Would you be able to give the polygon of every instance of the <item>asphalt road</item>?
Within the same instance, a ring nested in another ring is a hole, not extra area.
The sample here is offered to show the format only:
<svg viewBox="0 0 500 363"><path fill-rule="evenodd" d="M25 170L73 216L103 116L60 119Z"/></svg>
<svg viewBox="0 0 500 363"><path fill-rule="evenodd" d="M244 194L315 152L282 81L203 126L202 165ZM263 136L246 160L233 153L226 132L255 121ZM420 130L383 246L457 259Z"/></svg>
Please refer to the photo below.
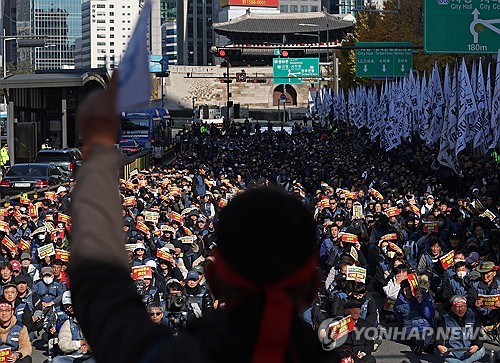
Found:
<svg viewBox="0 0 500 363"><path fill-rule="evenodd" d="M419 363L423 362L436 363L440 363L444 361L433 354L424 353L423 355L417 356L411 352L410 348L402 342L386 340L385 339L374 354L378 363ZM35 348L33 351L33 363L43 363L47 361L47 357L44 352L41 346L42 342L39 340L34 343ZM489 354L492 349L496 352L500 350L499 346L486 343L485 347L487 351L481 362L489 362Z"/></svg>

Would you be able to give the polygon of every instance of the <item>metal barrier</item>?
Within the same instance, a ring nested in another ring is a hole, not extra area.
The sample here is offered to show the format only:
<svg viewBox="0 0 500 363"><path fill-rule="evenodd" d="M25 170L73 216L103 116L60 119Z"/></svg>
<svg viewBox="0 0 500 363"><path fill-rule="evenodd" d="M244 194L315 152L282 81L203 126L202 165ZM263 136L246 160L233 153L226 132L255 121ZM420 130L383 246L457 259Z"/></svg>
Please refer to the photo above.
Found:
<svg viewBox="0 0 500 363"><path fill-rule="evenodd" d="M10 196L5 196L4 198L0 199L0 203L3 205L7 204L6 203L10 204L12 200L16 200L22 197L29 198L33 201L37 201L43 199L44 199L44 192L49 191L58 190L56 189L60 186L64 186L69 187L70 183L71 182L68 182L64 183L58 184L51 186L37 189L24 193L22 193Z"/></svg>
<svg viewBox="0 0 500 363"><path fill-rule="evenodd" d="M127 180L131 172L136 169L141 170L148 169L150 165L152 156L150 150L145 150L132 156L128 157L123 160L123 165L122 169L120 173L120 178Z"/></svg>
<svg viewBox="0 0 500 363"><path fill-rule="evenodd" d="M123 164L119 177L127 180L133 170L142 170L147 169L151 166L152 155L149 149L123 159ZM12 200L17 200L22 197L29 198L36 201L44 198L44 192L56 190L60 186L69 186L70 182L66 182L48 187L37 189L24 193L17 194L12 196L6 196L0 200L1 205L8 203L10 204ZM165 159L170 159L174 153L174 147L172 146L165 152Z"/></svg>

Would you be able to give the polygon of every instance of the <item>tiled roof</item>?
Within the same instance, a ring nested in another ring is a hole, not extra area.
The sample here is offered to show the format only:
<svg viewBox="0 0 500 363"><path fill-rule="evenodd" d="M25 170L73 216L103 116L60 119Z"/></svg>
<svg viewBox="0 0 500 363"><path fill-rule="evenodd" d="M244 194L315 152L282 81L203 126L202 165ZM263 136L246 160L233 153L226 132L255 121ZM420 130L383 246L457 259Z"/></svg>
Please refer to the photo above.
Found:
<svg viewBox="0 0 500 363"><path fill-rule="evenodd" d="M323 12L299 13L261 14L252 13L248 11L246 14L223 23L214 23L213 27L216 32L220 34L235 33L265 33L282 34L298 32L307 33L330 30L345 29L353 26L353 22L343 20L336 16Z"/></svg>

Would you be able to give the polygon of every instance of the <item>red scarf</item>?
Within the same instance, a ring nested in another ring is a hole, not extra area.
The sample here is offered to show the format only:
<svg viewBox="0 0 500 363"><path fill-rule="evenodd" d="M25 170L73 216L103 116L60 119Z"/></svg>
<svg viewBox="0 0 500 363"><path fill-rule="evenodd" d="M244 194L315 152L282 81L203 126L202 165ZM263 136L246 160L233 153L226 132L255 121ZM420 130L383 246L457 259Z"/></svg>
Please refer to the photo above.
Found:
<svg viewBox="0 0 500 363"><path fill-rule="evenodd" d="M298 270L292 275L270 285L260 285L243 277L231 268L225 261L222 256L218 252L214 265L214 271L217 278L232 287L257 294L261 293L265 294L265 302L260 325L259 332L253 354L252 363L269 363L267 362L279 363L285 361L294 312L294 303L285 290L305 284L312 279L316 267L317 257L314 252L310 259Z"/></svg>

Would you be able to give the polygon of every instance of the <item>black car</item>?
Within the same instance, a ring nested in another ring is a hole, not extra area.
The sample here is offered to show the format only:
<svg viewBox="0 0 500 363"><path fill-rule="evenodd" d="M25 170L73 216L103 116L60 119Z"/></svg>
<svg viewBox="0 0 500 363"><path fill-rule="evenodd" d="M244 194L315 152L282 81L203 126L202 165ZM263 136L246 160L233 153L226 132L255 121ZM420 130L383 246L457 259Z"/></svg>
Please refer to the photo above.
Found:
<svg viewBox="0 0 500 363"><path fill-rule="evenodd" d="M83 159L82 155L79 149L75 148L69 148L67 149L48 149L40 150L37 154L35 159L35 163L50 163L54 164L62 169L68 176L72 177L74 172L80 167Z"/></svg>
<svg viewBox="0 0 500 363"><path fill-rule="evenodd" d="M42 188L68 181L68 177L54 164L42 163L34 163L30 164L17 164L11 167L0 183L0 193L3 195L12 195L27 192L38 188Z"/></svg>

